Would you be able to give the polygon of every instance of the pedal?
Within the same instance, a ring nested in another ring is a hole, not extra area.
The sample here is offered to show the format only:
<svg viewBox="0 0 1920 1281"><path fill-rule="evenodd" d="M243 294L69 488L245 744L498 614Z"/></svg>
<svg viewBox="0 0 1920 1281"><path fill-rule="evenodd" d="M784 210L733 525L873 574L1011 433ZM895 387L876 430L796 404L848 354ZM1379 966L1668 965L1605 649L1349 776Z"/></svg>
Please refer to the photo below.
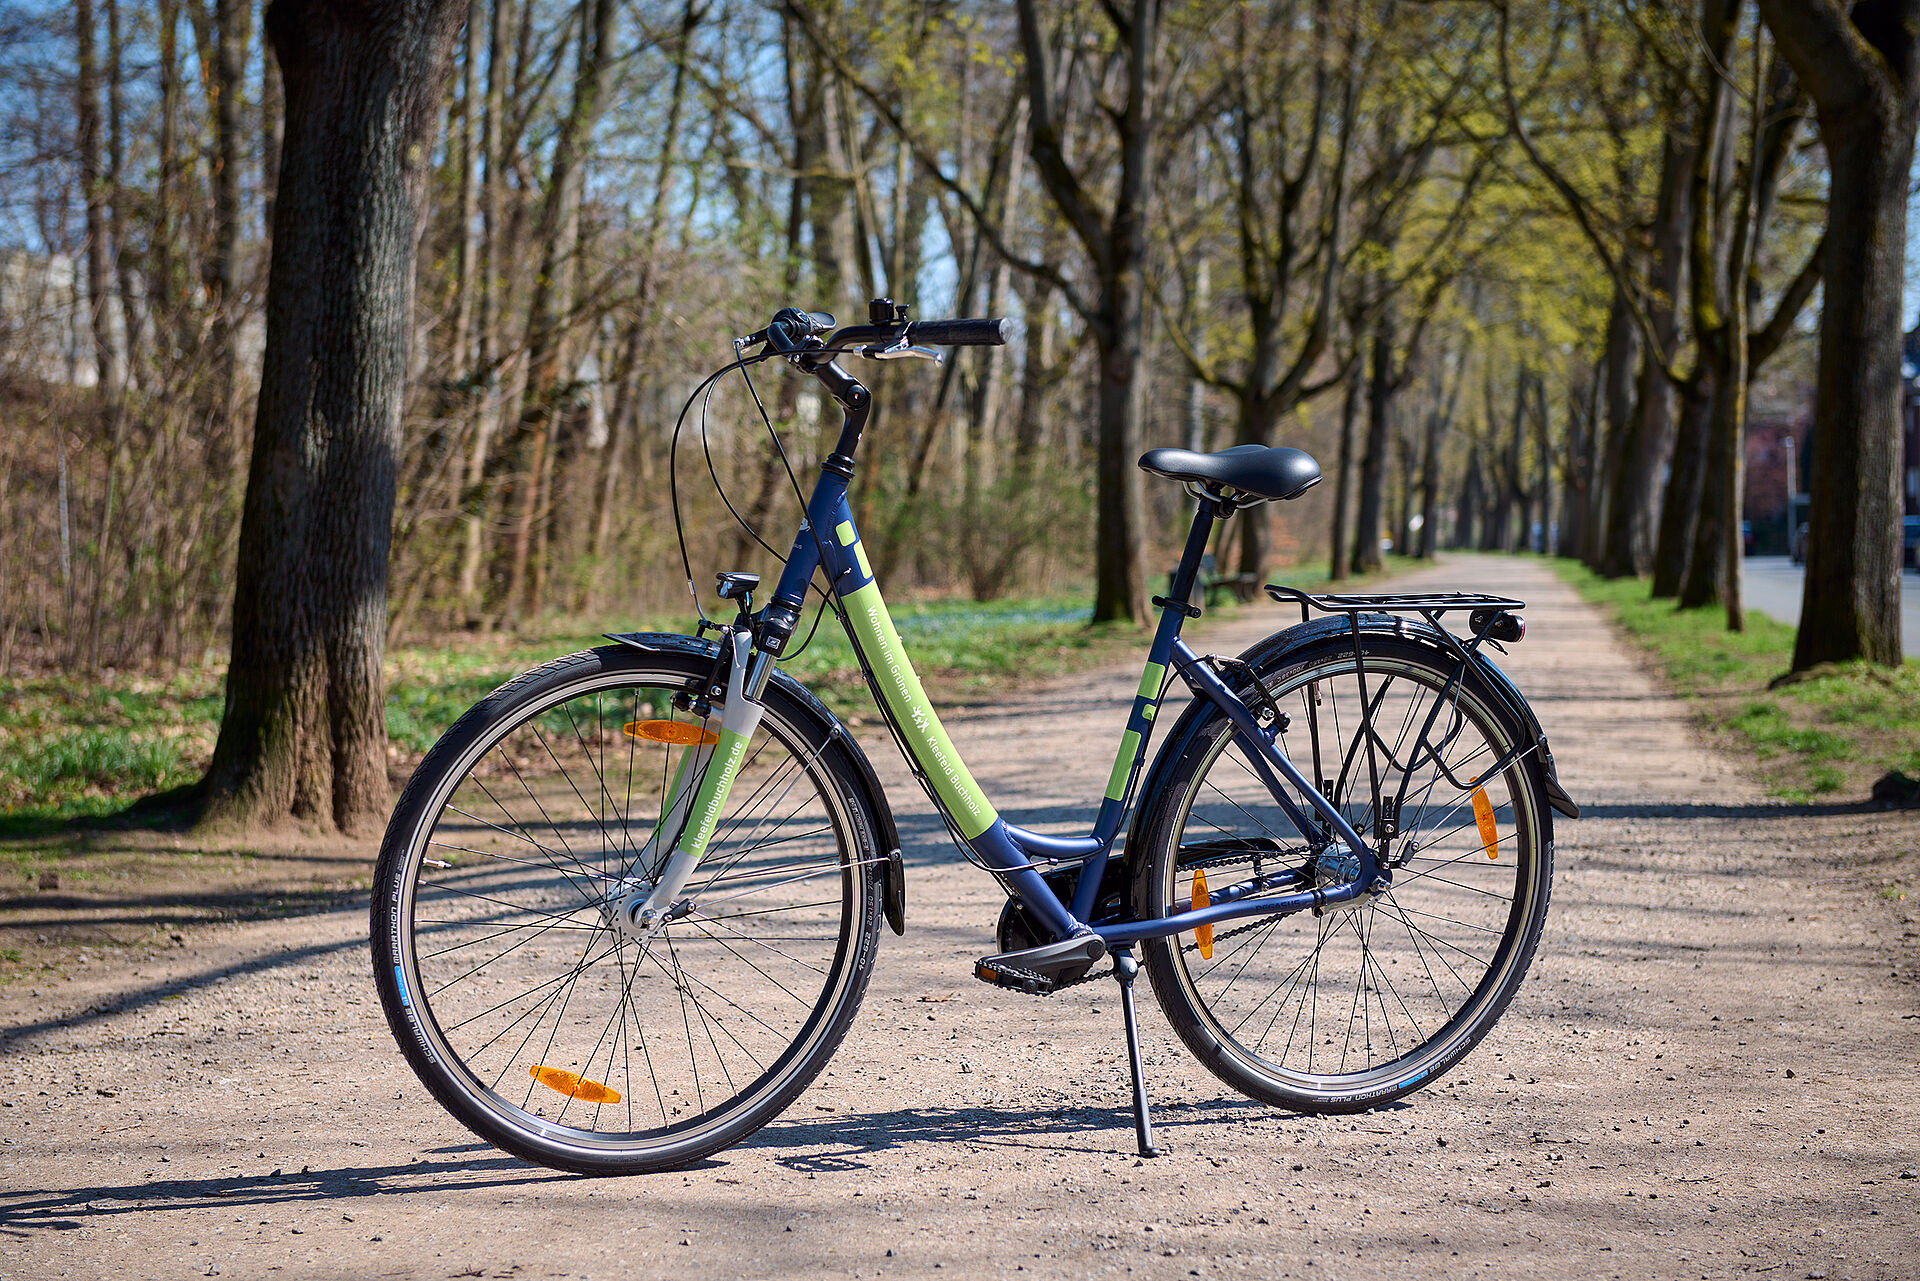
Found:
<svg viewBox="0 0 1920 1281"><path fill-rule="evenodd" d="M984 982L1035 995L1051 994L1058 987L1083 977L1106 953L1105 941L1089 933L1037 946L982 958L976 964L975 976Z"/></svg>
<svg viewBox="0 0 1920 1281"><path fill-rule="evenodd" d="M1053 980L1039 974L1011 967L1003 967L995 964L993 958L984 958L976 963L975 977L991 985L1036 996L1051 995L1056 989Z"/></svg>

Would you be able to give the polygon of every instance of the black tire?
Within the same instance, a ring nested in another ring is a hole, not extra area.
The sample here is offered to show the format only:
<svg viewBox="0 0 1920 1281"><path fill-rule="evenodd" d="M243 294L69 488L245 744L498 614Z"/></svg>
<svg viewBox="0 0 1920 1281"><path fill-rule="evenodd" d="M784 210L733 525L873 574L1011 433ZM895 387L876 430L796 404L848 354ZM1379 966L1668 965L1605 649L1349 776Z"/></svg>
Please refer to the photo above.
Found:
<svg viewBox="0 0 1920 1281"><path fill-rule="evenodd" d="M697 655L637 651L620 645L573 654L521 675L469 710L428 754L402 794L382 847L373 895L372 938L376 979L389 1023L415 1072L443 1106L484 1140L531 1161L584 1174L626 1174L673 1168L740 1141L785 1109L825 1065L851 1024L868 983L882 917L884 857L845 750L793 696L769 684L764 716L704 858L686 887L692 909L646 940L615 928L610 898L648 883L641 862L681 749L621 732L631 720L696 720L672 709L671 695L701 686L711 663Z"/></svg>
<svg viewBox="0 0 1920 1281"><path fill-rule="evenodd" d="M1493 810L1498 844L1485 848L1471 795L1407 751L1437 699L1446 698L1430 737L1461 781L1527 741L1514 717L1477 675L1448 688L1453 663L1418 643L1377 636L1363 639L1367 692L1393 760L1378 752L1383 797L1409 779L1400 820L1391 890L1341 910L1229 922L1216 928L1213 959L1203 958L1193 933L1146 942L1142 954L1160 1004L1181 1039L1210 1070L1248 1097L1301 1111L1335 1113L1363 1111L1416 1091L1456 1064L1497 1022L1525 975L1547 914L1551 875L1551 831L1540 768L1531 753L1511 760L1496 776L1478 779ZM1315 872L1313 851L1247 767L1225 718L1209 710L1154 796L1144 799L1141 856L1135 860L1134 903L1143 918L1185 909L1192 900L1195 865L1204 867L1213 892L1248 874L1254 859L1217 843L1222 837L1268 837L1285 853L1264 853L1260 873L1295 867ZM1280 742L1292 760L1311 776L1315 730L1332 798L1363 837L1376 838L1351 639L1334 639L1270 649L1253 667L1290 723Z"/></svg>

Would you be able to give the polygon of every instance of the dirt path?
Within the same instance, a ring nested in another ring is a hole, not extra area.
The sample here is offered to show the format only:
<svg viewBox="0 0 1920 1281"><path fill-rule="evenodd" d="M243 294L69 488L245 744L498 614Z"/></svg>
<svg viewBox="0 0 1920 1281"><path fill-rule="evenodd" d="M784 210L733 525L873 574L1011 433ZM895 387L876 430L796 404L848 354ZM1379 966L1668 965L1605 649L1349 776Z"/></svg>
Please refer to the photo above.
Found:
<svg viewBox="0 0 1920 1281"><path fill-rule="evenodd" d="M684 1172L627 1180L581 1180L530 1167L477 1144L426 1097L393 1048L368 982L362 902L336 914L189 930L185 945L7 995L0 1049L0 1277L260 1277L1287 1276L1914 1277L1920 1263L1920 1098L1915 903L1879 897L1898 860L1911 877L1920 815L1775 808L1699 740L1603 623L1539 566L1514 561L1499 586L1529 599L1529 636L1505 661L1552 735L1564 782L1590 817L1558 826L1559 876L1542 955L1503 1024L1445 1085L1362 1118L1308 1119L1244 1103L1190 1061L1147 1000L1148 1071L1170 1155L1146 1165L1132 1155L1117 1006L1105 983L1042 1002L978 985L969 962L988 948L999 893L946 847L901 769L882 761L912 858L908 935L886 939L870 997L829 1075L751 1142ZM1047 827L1101 788L1133 669L1079 678L952 721L954 737L1010 818ZM1208 647L1232 652L1286 617L1260 610L1212 635Z"/></svg>

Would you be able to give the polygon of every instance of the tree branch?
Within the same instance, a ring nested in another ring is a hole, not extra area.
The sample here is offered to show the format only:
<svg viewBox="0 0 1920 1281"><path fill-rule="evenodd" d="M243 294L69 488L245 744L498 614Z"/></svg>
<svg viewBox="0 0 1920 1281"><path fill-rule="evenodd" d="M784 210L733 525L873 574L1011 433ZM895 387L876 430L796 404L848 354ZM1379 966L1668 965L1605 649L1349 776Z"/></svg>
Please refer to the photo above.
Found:
<svg viewBox="0 0 1920 1281"><path fill-rule="evenodd" d="M946 172L932 150L907 127L898 110L876 90L867 84L821 36L804 7L795 0L785 0L784 6L818 54L827 60L837 76L856 90L868 102L909 149L917 161L949 195L958 200L998 254L1009 266L1058 289L1075 312L1087 318L1094 313L1068 278L1051 264L1024 258L1007 245L1001 229L981 202Z"/></svg>

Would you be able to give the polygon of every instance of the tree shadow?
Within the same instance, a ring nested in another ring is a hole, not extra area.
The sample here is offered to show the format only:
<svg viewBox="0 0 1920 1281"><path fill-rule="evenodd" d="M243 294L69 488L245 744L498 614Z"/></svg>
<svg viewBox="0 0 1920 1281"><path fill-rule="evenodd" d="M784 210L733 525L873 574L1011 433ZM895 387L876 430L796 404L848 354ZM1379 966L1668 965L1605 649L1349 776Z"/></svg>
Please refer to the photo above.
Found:
<svg viewBox="0 0 1920 1281"><path fill-rule="evenodd" d="M262 972L341 951L364 949L367 945L364 933L337 940L278 950L252 959L153 984L112 998L76 1014L47 1018L0 1029L0 1053L9 1052L32 1037L56 1029L71 1029L151 1006L171 997L213 986L223 980Z"/></svg>
<svg viewBox="0 0 1920 1281"><path fill-rule="evenodd" d="M166 1179L54 1191L0 1191L0 1235L25 1239L32 1231L76 1229L101 1215L238 1207L265 1207L346 1197L445 1193L446 1183L418 1177L480 1170L492 1176L461 1184L470 1189L515 1187L540 1182L571 1181L581 1177L537 1167L477 1143L439 1150L441 1154L470 1151L480 1154L381 1166L345 1166L286 1175Z"/></svg>
<svg viewBox="0 0 1920 1281"><path fill-rule="evenodd" d="M1581 818L1635 819L1782 819L1884 813L1893 812L1896 807L1870 800L1807 804L1765 803L1721 804L1686 802L1582 803Z"/></svg>

